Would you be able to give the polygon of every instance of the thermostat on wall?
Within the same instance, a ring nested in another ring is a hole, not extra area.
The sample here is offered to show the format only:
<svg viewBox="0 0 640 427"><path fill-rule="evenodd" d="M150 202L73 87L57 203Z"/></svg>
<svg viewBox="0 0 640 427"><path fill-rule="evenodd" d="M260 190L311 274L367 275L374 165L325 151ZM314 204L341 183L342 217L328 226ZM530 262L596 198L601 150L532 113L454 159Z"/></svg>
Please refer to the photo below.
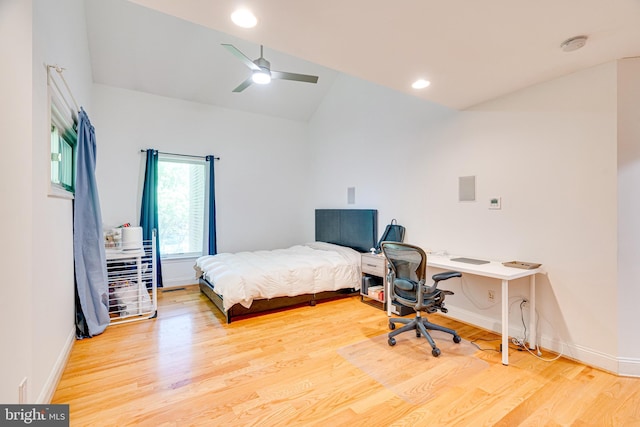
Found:
<svg viewBox="0 0 640 427"><path fill-rule="evenodd" d="M501 198L499 197L493 197L495 198L490 198L489 203L489 209L501 209Z"/></svg>

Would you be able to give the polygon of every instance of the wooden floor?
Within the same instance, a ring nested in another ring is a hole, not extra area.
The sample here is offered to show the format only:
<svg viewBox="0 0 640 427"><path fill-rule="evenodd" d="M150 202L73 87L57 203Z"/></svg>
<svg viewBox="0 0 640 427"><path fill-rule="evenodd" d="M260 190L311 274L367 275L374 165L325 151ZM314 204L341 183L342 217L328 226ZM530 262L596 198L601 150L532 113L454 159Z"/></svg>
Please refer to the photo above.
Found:
<svg viewBox="0 0 640 427"><path fill-rule="evenodd" d="M339 355L338 349L388 332L386 315L380 310L363 303L355 297L224 323L224 318L195 285L181 290L159 293L159 313L157 319L111 326L100 336L75 342L70 358L52 402L70 404L71 426L284 426L531 426L640 426L640 379L619 377L564 359L546 363L523 351L510 349L510 366L502 366L498 351L477 351L474 356L489 363L482 372L444 388L438 396L421 405L408 403ZM496 340L479 343L484 347L497 347L499 336L433 314L429 320L455 328L465 341L481 338ZM413 371L417 366L397 366L401 370ZM425 359L432 357L425 341Z"/></svg>

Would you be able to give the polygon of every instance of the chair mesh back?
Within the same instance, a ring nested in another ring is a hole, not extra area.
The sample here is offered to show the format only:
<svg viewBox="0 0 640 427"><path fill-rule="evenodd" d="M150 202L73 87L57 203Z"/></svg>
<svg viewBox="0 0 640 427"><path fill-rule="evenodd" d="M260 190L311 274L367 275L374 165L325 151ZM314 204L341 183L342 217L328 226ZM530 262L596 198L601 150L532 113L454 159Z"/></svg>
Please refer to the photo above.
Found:
<svg viewBox="0 0 640 427"><path fill-rule="evenodd" d="M417 282L425 278L426 262L426 255L422 249L411 245L405 244L384 243L382 246L382 251L389 262L396 278L408 279Z"/></svg>

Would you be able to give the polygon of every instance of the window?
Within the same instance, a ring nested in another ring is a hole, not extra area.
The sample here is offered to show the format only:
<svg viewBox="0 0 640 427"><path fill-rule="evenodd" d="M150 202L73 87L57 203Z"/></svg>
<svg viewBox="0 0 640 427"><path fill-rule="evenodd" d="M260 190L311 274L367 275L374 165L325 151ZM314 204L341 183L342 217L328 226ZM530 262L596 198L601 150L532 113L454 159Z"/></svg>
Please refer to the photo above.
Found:
<svg viewBox="0 0 640 427"><path fill-rule="evenodd" d="M165 155L160 155L158 159L158 221L160 248L160 252L163 257L188 257L201 256L203 252L205 225L205 193L206 169L204 160L179 158Z"/></svg>
<svg viewBox="0 0 640 427"><path fill-rule="evenodd" d="M72 195L74 191L75 179L75 162L77 138L77 116L73 114L72 110L65 107L65 103L55 91L50 90L50 173L51 195Z"/></svg>

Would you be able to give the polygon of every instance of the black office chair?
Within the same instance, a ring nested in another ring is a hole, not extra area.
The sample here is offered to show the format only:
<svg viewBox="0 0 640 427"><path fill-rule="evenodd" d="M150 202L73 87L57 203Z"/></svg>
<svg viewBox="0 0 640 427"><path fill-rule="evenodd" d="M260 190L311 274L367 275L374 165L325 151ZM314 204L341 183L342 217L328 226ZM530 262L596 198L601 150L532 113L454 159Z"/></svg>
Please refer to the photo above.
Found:
<svg viewBox="0 0 640 427"><path fill-rule="evenodd" d="M399 303L415 310L416 315L413 319L401 318L389 318L389 328L393 331L388 334L388 344L393 347L396 343L395 336L406 331L415 330L417 337L424 336L432 346L432 355L437 358L441 352L436 345L428 330L439 330L453 335L453 341L458 344L461 340L455 330L431 323L426 318L421 316L421 312L433 313L439 310L446 314L447 310L444 306L445 295L453 295L451 291L438 289L439 282L461 276L461 272L451 271L439 273L432 276L434 282L430 287L425 284L427 257L426 253L419 247L403 243L389 242L382 242L381 249L388 262L389 268L388 281L393 299ZM396 323L405 325L395 331Z"/></svg>

